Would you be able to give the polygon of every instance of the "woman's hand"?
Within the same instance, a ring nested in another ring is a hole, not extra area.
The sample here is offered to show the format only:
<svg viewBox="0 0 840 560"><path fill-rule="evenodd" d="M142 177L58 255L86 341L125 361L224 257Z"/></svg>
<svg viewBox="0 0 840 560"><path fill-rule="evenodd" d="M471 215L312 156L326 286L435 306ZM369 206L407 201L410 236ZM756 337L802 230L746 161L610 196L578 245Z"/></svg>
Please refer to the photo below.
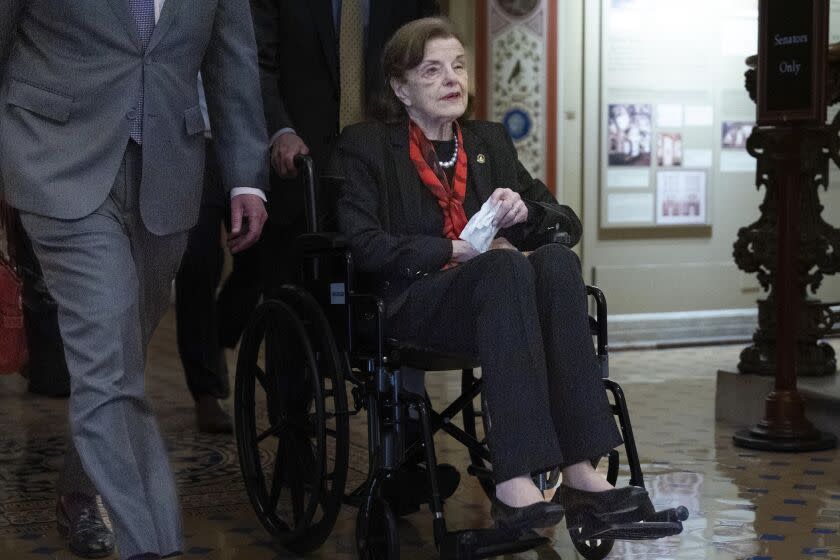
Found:
<svg viewBox="0 0 840 560"><path fill-rule="evenodd" d="M478 255L478 251L468 242L463 240L458 239L452 241L452 260L459 263L465 262Z"/></svg>
<svg viewBox="0 0 840 560"><path fill-rule="evenodd" d="M496 225L501 229L507 228L519 223L525 222L528 217L528 208L518 193L508 188L499 188L494 191L489 200L499 203L494 220L494 225Z"/></svg>
<svg viewBox="0 0 840 560"><path fill-rule="evenodd" d="M519 250L509 242L506 238L502 237L498 237L491 242L490 249L495 249L512 250L517 251L515 250Z"/></svg>

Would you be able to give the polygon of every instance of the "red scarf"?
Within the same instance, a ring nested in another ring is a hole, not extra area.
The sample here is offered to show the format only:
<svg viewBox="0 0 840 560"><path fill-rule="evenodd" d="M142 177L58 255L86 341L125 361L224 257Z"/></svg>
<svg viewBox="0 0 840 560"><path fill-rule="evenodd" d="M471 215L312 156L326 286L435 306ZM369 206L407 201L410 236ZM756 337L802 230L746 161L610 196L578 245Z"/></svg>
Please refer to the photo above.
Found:
<svg viewBox="0 0 840 560"><path fill-rule="evenodd" d="M436 198L444 218L443 234L447 239L456 240L468 222L463 205L466 193L467 175L467 156L464 149L460 127L455 122L455 129L458 147L458 153L454 170L452 186L444 170L440 165L434 147L424 134L418 125L409 119L409 148L410 158L418 172L421 180Z"/></svg>

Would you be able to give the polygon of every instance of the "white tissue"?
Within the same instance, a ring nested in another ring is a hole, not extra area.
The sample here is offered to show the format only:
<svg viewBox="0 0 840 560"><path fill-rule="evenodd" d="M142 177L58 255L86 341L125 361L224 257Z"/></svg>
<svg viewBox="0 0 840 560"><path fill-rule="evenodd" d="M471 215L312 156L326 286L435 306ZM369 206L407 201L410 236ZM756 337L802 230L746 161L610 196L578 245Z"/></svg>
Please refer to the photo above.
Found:
<svg viewBox="0 0 840 560"><path fill-rule="evenodd" d="M481 210L472 217L464 228L459 237L468 242L480 253L486 252L489 248L499 229L493 222L499 203L488 200L482 205Z"/></svg>

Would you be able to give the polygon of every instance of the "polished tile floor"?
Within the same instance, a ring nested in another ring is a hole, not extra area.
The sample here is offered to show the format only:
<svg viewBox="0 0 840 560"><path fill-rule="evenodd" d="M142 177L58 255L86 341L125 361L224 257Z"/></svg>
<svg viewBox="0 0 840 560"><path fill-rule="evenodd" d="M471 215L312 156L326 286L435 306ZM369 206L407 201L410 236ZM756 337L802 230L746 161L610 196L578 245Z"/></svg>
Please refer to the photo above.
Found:
<svg viewBox="0 0 840 560"><path fill-rule="evenodd" d="M621 383L627 394L647 484L657 507L684 505L692 512L682 535L654 542L617 542L609 558L648 559L771 559L840 558L840 451L790 455L753 452L733 448L730 438L735 427L714 422L715 371L735 366L740 346L718 347L614 353L611 359L612 377ZM295 558L274 544L256 520L243 489L233 437L198 435L193 426L193 411L174 348L174 322L169 315L158 332L151 348L148 387L169 445L181 493L187 537L186 559L250 560ZM0 559L71 558L53 527L53 484L61 462L65 430L66 402L30 396L25 392L22 378L7 376L0 380ZM488 525L488 505L476 481L465 474L466 454L457 444L441 436L438 454L461 469L464 481L447 506L449 524L461 528ZM409 515L400 526L404 558L435 558L428 512ZM355 558L353 531L356 510L344 507L332 536L312 558ZM578 557L562 525L548 534L552 544L524 554L520 558L571 559ZM350 485L361 480L366 457L363 422L352 420ZM459 392L459 378L451 373L432 376L428 384L434 401L451 401Z"/></svg>

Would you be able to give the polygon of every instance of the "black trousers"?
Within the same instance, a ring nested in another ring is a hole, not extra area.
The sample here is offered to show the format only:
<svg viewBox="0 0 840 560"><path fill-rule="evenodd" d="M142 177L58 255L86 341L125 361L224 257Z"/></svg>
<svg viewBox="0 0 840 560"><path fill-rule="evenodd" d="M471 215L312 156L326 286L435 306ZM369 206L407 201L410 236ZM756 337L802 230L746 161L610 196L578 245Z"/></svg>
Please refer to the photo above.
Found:
<svg viewBox="0 0 840 560"><path fill-rule="evenodd" d="M425 276L409 286L406 302L388 319L389 335L428 347L477 355L482 366L483 393L489 420L488 439L496 482L558 466L565 466L601 456L622 442L612 414L595 356L589 328L584 285L578 257L564 246L553 244L542 247L527 257L513 250L491 250L456 267Z"/></svg>
<svg viewBox="0 0 840 560"><path fill-rule="evenodd" d="M176 277L176 299L177 345L189 389L195 399L205 394L224 399L229 395L230 386L223 348L233 348L237 343L246 324L262 293L262 285L259 243L253 247L233 255L233 268L217 296L224 260L224 253L221 242L222 223L229 227L230 212L229 197L222 185L211 143L208 142L204 181L204 189L198 223L190 232L187 248Z"/></svg>

